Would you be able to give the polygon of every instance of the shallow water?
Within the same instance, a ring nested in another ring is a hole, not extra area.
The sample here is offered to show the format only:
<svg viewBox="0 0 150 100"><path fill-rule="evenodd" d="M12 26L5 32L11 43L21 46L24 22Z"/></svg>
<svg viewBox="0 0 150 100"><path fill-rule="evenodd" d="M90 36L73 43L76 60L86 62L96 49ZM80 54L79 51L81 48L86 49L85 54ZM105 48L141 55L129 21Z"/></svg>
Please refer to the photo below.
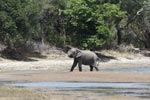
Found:
<svg viewBox="0 0 150 100"><path fill-rule="evenodd" d="M150 67L140 67L138 68L113 68L101 69L100 71L113 72L124 72L137 73L150 73Z"/></svg>
<svg viewBox="0 0 150 100"><path fill-rule="evenodd" d="M101 82L103 83L89 82L20 82L16 83L10 83L9 85L9 83L5 85L15 86L28 87L48 87L63 88L74 88L89 87L108 87L112 88L110 87L119 88L141 88L145 87L146 88L150 88L150 83L110 83L112 82L108 83L110 82L107 83L103 82L105 83Z"/></svg>
<svg viewBox="0 0 150 100"><path fill-rule="evenodd" d="M31 87L38 88L46 88L47 91L52 89L62 91L69 91L67 92L73 91L88 92L95 93L95 95L100 96L104 96L121 95L132 96L144 98L150 98L150 83L102 83L86 82L34 82L28 83L21 82L17 83L8 83L4 85L6 85L18 87L28 87L33 88Z"/></svg>

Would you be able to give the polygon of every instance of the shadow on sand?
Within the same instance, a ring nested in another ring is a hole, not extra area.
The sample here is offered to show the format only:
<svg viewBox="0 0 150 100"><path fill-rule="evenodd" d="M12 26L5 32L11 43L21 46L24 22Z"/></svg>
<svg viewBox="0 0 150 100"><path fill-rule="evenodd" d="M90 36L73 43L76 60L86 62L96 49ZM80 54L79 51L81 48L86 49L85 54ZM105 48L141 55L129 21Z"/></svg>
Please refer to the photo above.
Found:
<svg viewBox="0 0 150 100"><path fill-rule="evenodd" d="M47 57L38 52L23 52L18 50L12 49L14 50L6 49L0 52L1 53L1 57L4 58L13 60L22 61L39 61L34 59L33 60L33 56L35 58L43 58L41 59L47 58Z"/></svg>
<svg viewBox="0 0 150 100"><path fill-rule="evenodd" d="M148 53L144 53L144 56L149 57L150 57L150 52Z"/></svg>

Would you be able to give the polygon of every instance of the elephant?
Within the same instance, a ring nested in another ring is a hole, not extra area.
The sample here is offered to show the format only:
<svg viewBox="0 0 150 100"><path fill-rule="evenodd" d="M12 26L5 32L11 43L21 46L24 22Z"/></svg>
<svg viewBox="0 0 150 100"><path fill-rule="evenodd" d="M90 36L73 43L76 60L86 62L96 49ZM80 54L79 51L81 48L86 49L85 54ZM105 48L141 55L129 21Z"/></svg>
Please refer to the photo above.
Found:
<svg viewBox="0 0 150 100"><path fill-rule="evenodd" d="M73 58L74 58L74 61L70 70L71 73L77 65L78 63L79 70L81 73L82 69L82 64L85 65L89 65L90 69L90 71L93 71L93 67L94 69L95 67L96 71L99 71L98 66L97 68L98 64L97 62L100 60L99 58L94 52L87 50L82 50L75 48L71 48L68 52L68 57Z"/></svg>

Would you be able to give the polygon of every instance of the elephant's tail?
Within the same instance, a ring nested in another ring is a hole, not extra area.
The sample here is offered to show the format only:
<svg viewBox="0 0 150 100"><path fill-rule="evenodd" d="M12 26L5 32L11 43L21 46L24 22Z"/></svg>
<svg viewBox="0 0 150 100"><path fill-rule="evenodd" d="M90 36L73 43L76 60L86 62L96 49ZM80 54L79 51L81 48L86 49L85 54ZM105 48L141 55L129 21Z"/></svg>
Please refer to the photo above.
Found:
<svg viewBox="0 0 150 100"><path fill-rule="evenodd" d="M100 58L97 58L97 63L98 61L97 65L98 67L101 60Z"/></svg>

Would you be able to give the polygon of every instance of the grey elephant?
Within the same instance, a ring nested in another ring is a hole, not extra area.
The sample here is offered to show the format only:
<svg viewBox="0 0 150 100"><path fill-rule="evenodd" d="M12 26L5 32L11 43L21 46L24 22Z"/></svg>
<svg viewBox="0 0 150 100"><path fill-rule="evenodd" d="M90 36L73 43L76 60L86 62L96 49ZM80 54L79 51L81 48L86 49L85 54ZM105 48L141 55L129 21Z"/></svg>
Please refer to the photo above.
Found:
<svg viewBox="0 0 150 100"><path fill-rule="evenodd" d="M95 67L96 71L99 71L98 66L97 68L99 59L98 57L94 52L86 50L82 50L75 48L71 48L68 52L68 57L73 58L74 58L74 61L72 66L70 70L72 72L77 65L78 63L79 70L81 73L82 69L82 64L85 65L89 65L90 67L90 71L93 71L93 67L94 69Z"/></svg>

